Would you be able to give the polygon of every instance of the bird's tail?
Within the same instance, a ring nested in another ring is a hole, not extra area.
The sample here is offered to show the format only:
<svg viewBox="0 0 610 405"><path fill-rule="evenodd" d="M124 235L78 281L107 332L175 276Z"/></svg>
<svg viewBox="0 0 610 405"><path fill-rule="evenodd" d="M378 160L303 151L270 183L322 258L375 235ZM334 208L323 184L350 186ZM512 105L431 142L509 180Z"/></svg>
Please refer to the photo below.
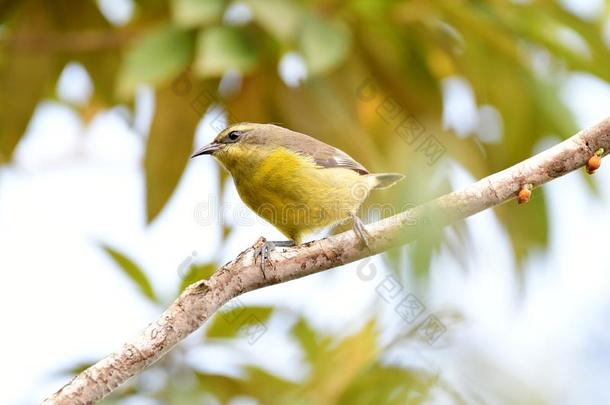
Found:
<svg viewBox="0 0 610 405"><path fill-rule="evenodd" d="M392 186L401 180L405 177L403 174L397 173L376 173L368 175L373 178L373 184L372 189L384 189L388 188Z"/></svg>

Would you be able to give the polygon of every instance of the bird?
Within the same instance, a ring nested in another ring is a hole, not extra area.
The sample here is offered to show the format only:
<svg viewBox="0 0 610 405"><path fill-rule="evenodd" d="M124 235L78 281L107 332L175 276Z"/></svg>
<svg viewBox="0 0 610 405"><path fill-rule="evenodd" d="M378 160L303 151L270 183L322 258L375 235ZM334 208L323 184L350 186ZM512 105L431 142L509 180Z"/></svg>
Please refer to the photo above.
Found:
<svg viewBox="0 0 610 405"><path fill-rule="evenodd" d="M370 173L365 167L343 151L305 134L276 125L244 122L231 125L220 132L211 143L197 150L190 158L210 154L229 172L234 181L238 193L243 202L258 215L276 227L289 240L283 241L266 241L257 254L262 255L261 266L264 275L264 263L270 252L277 247L289 247L302 244L305 237L312 233L351 219L354 231L364 245L370 249L372 238L357 213L371 190L389 188L405 177L399 173Z"/></svg>

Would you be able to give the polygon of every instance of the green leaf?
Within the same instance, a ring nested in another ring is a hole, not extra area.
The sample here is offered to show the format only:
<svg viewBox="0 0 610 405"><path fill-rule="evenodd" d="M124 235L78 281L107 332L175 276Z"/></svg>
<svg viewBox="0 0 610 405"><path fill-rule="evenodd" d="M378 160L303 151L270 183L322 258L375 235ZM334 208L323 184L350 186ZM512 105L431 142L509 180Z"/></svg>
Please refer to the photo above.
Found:
<svg viewBox="0 0 610 405"><path fill-rule="evenodd" d="M104 250L123 271L128 276L130 280L134 282L144 296L154 303L158 303L158 300L150 282L143 270L130 259L118 251L106 245L101 246Z"/></svg>
<svg viewBox="0 0 610 405"><path fill-rule="evenodd" d="M201 280L207 280L216 270L218 266L214 263L210 263L202 265L192 265L186 270L186 274L182 278L179 289L179 293L181 292L191 284Z"/></svg>
<svg viewBox="0 0 610 405"><path fill-rule="evenodd" d="M307 390L314 403L336 403L344 389L350 384L352 380L371 364L377 354L377 346L376 342L377 336L375 321L368 321L361 330L354 334L345 338L332 347L320 352L312 366L311 374L307 386Z"/></svg>
<svg viewBox="0 0 610 405"><path fill-rule="evenodd" d="M418 240L409 246L409 257L413 271L417 277L422 278L428 274L433 254L439 251L443 237L442 229L431 226L426 227L422 227L421 238L418 233Z"/></svg>
<svg viewBox="0 0 610 405"><path fill-rule="evenodd" d="M225 4L224 0L173 0L170 4L174 22L179 26L189 28L200 26L219 20L221 17Z"/></svg>
<svg viewBox="0 0 610 405"><path fill-rule="evenodd" d="M345 405L386 404L390 405L411 404L418 404L430 399L430 390L436 387L436 378L423 371L410 371L395 367L386 367L375 365L355 379L341 397L338 404Z"/></svg>
<svg viewBox="0 0 610 405"><path fill-rule="evenodd" d="M202 115L212 101L210 89L212 84L195 82L186 74L181 80L187 81L192 89L188 95L175 90L170 86L164 86L156 91L156 109L146 147L144 162L146 185L147 219L151 223L163 208L175 189L193 149L193 140L196 128Z"/></svg>
<svg viewBox="0 0 610 405"><path fill-rule="evenodd" d="M56 67L55 60L45 55L27 54L10 55L4 66L0 66L0 163L9 161L17 144L25 132L37 105L45 95L47 87L51 82L53 74L52 70Z"/></svg>
<svg viewBox="0 0 610 405"><path fill-rule="evenodd" d="M276 37L279 41L286 42L293 41L301 24L302 9L294 0L248 0L247 4L251 7L255 20L266 30Z"/></svg>
<svg viewBox="0 0 610 405"><path fill-rule="evenodd" d="M247 377L243 384L243 392L248 395L258 400L258 403L268 405L277 405L292 404L297 405L306 403L299 397L300 389L299 385L272 374L260 368L253 366L246 367Z"/></svg>
<svg viewBox="0 0 610 405"><path fill-rule="evenodd" d="M344 62L348 54L351 40L349 29L344 23L337 21L332 21L315 16L311 16L305 20L303 29L300 39L300 50L306 62L309 75L319 75L327 72L337 67Z"/></svg>
<svg viewBox="0 0 610 405"><path fill-rule="evenodd" d="M137 86L144 83L150 84L156 87L166 83L187 67L192 57L193 47L193 40L188 31L182 30L169 25L162 25L148 32L137 40L127 51L118 75L118 94L124 97L132 96Z"/></svg>
<svg viewBox="0 0 610 405"><path fill-rule="evenodd" d="M199 388L205 392L209 392L210 393L223 404L227 404L233 398L241 394L243 381L242 380L226 376L215 374L211 374L200 372L195 372Z"/></svg>
<svg viewBox="0 0 610 405"><path fill-rule="evenodd" d="M10 161L15 148L23 135L38 104L45 95L49 94L60 67L54 54L36 52L36 49L23 49L1 46L0 51L0 113L0 164ZM49 17L46 7L41 7L37 2L23 2L18 19L13 23L12 32L13 36L44 36L50 25Z"/></svg>
<svg viewBox="0 0 610 405"><path fill-rule="evenodd" d="M324 347L320 347L321 338L312 326L307 321L304 317L301 317L291 329L291 333L295 339L296 339L304 353L306 361L310 364L314 362L318 354L324 350Z"/></svg>
<svg viewBox="0 0 610 405"><path fill-rule="evenodd" d="M69 367L64 368L57 370L54 374L61 377L70 376L74 376L79 374L95 364L97 361L82 361L76 363Z"/></svg>
<svg viewBox="0 0 610 405"><path fill-rule="evenodd" d="M74 58L83 64L91 78L94 86L95 96L107 104L111 105L116 102L115 94L116 88L116 80L122 59L118 50L114 49L103 50L85 54L80 54Z"/></svg>
<svg viewBox="0 0 610 405"><path fill-rule="evenodd" d="M540 118L544 123L546 128L554 134L558 135L563 139L567 139L578 131L572 111L569 108L562 100L560 96L561 87L559 83L553 82L546 80L533 80L532 91L532 97L536 100L540 113Z"/></svg>
<svg viewBox="0 0 610 405"><path fill-rule="evenodd" d="M220 77L228 70L234 69L242 73L250 72L258 64L258 52L255 42L241 29L237 27L222 26L205 29L200 33L197 42L195 69L202 77Z"/></svg>
<svg viewBox="0 0 610 405"><path fill-rule="evenodd" d="M94 85L95 97L109 105L115 104L116 77L122 58L121 48L117 47L99 47L84 52L78 49L61 53L61 65L74 61L82 63L90 76ZM111 32L112 26L104 16L95 2L72 0L58 0L53 2L52 12L56 23L65 36L77 37L83 32L99 31L104 32Z"/></svg>
<svg viewBox="0 0 610 405"><path fill-rule="evenodd" d="M264 324L272 314L274 309L270 307L244 306L239 300L232 301L236 304L233 308L224 311L221 309L215 317L206 332L206 337L223 339L234 338L238 336L241 329L255 323Z"/></svg>
<svg viewBox="0 0 610 405"><path fill-rule="evenodd" d="M515 199L494 209L507 231L512 243L513 248L518 264L522 264L527 257L528 253L535 249L543 249L547 247L549 237L548 233L549 229L547 208L546 206L544 189L541 187L532 191L531 200L526 204L518 205Z"/></svg>

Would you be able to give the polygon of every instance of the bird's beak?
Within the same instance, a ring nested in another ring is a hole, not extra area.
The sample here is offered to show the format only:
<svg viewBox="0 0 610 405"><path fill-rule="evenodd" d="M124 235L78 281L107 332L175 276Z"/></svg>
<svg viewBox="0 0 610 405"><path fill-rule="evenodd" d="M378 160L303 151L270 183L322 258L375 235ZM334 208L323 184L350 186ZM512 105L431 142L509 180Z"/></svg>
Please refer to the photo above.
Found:
<svg viewBox="0 0 610 405"><path fill-rule="evenodd" d="M217 143L212 143L203 147L197 151L193 154L192 154L191 158L193 158L201 155L212 154L221 148L221 145Z"/></svg>

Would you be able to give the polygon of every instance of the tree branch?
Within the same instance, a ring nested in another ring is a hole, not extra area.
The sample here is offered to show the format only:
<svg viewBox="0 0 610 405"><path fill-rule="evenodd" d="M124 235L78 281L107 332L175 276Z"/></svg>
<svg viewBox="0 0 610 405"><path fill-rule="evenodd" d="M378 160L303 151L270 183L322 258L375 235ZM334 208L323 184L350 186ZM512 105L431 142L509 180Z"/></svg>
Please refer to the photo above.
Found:
<svg viewBox="0 0 610 405"><path fill-rule="evenodd" d="M266 278L262 273L258 262L254 261L254 250L263 244L262 239L218 270L209 280L191 284L158 319L143 330L139 337L124 344L122 348L81 373L59 391L45 400L44 404L87 404L103 398L127 380L159 359L174 346L198 328L229 300L245 292L295 279L336 267L414 240L422 229L433 226L441 227L512 199L525 184L531 184L534 188L579 168L601 147L607 154L610 149L610 118L589 129L584 130L555 146L509 168L485 178L461 190L444 195L429 202L367 226L369 232L375 241L372 251L363 249L354 233L350 231L299 246L273 252L269 260L273 264L266 269Z"/></svg>

